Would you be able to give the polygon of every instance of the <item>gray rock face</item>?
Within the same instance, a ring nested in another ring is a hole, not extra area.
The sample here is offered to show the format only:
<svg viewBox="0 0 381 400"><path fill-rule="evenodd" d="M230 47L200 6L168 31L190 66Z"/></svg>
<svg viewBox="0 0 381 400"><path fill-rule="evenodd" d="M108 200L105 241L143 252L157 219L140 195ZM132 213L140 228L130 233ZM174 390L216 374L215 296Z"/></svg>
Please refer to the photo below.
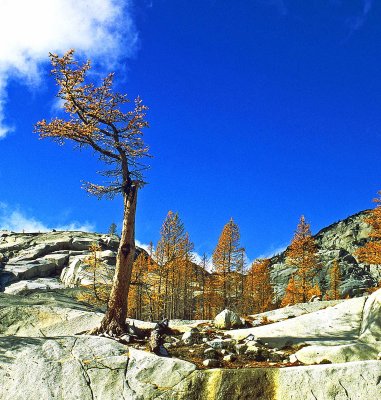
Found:
<svg viewBox="0 0 381 400"><path fill-rule="evenodd" d="M339 262L342 282L340 286L340 291L343 298L348 295L351 297L363 295L368 288L375 286L381 278L381 269L376 266L372 266L364 264L358 262L354 254L357 249L365 244L369 239L370 228L364 221L367 211L363 211L331 225L318 232L315 237L318 246L321 263L321 268L317 270L317 274L321 287L328 288L329 284L329 271L332 264L336 258ZM275 291L278 298L282 298L289 279L291 274L297 269L286 264L286 252L283 252L271 259L271 279L275 287Z"/></svg>
<svg viewBox="0 0 381 400"><path fill-rule="evenodd" d="M10 285L5 288L4 293L11 294L20 294L35 290L45 290L64 289L64 284L60 283L58 279L54 278L38 278L34 280L23 280Z"/></svg>
<svg viewBox="0 0 381 400"><path fill-rule="evenodd" d="M85 260L89 255L89 246L93 243L97 243L102 249L97 256L107 270L107 276L112 276L116 260L116 253L118 246L118 238L114 235L110 236L92 233L69 231L41 233L15 233L7 231L0 231L0 291L4 291L6 287L13 286L6 292L11 293L18 293L20 288L28 287L28 290L47 289L51 287L40 282L30 282L42 278L59 277L61 274L61 280L65 287L74 287L80 284L85 285L91 284L92 280L87 268ZM13 285L20 281L29 281L17 286ZM137 254L143 251L137 247Z"/></svg>

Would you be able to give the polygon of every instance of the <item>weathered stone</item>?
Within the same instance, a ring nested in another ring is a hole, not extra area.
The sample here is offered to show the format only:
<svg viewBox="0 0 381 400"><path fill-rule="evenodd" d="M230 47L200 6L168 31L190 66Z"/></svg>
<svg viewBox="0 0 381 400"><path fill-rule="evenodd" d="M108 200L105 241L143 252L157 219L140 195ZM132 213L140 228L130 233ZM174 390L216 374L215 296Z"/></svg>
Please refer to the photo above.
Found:
<svg viewBox="0 0 381 400"><path fill-rule="evenodd" d="M238 314L230 310L226 309L225 309L215 317L214 322L215 327L219 329L228 329L241 327L243 325L241 319Z"/></svg>
<svg viewBox="0 0 381 400"><path fill-rule="evenodd" d="M116 251L118 247L118 236L113 237L93 233L69 231L61 232L31 233L20 233L6 232L0 239L0 252L3 256L1 261L0 280L0 291L11 284L21 280L31 280L48 277L57 277L63 269L61 276L65 286L74 287L79 284L88 285L92 283L92 277L83 264L89 253L89 246L94 242L99 244L103 250L98 253L99 260L107 265L111 276L107 282L111 283L112 274L116 259ZM140 253L142 249L136 248L136 255ZM41 286L37 285L32 290L39 290Z"/></svg>
<svg viewBox="0 0 381 400"><path fill-rule="evenodd" d="M61 289L65 286L59 282L56 278L38 278L33 280L20 281L9 285L5 287L4 293L11 294L20 294L34 290L46 290Z"/></svg>
<svg viewBox="0 0 381 400"><path fill-rule="evenodd" d="M261 348L256 343L254 344L248 344L246 347L245 354L255 356L260 353Z"/></svg>
<svg viewBox="0 0 381 400"><path fill-rule="evenodd" d="M217 338L213 340L206 343L208 345L214 349L234 349L236 341L232 339L219 339Z"/></svg>
<svg viewBox="0 0 381 400"><path fill-rule="evenodd" d="M246 346L248 345L244 343L242 344L236 344L235 346L235 350L237 354L244 354L246 351L248 346Z"/></svg>
<svg viewBox="0 0 381 400"><path fill-rule="evenodd" d="M207 358L212 358L212 359L217 357L217 351L215 349L211 348L208 348L204 350L204 356Z"/></svg>
<svg viewBox="0 0 381 400"><path fill-rule="evenodd" d="M297 317L301 315L307 314L336 305L346 300L331 300L329 301L324 301L309 303L301 303L273 310L250 316L253 320L252 322L254 326L261 325L264 319L270 322L278 322L283 320Z"/></svg>
<svg viewBox="0 0 381 400"><path fill-rule="evenodd" d="M186 344L192 345L195 344L202 343L203 336L199 331L197 328L192 328L191 330L184 333L181 340Z"/></svg>
<svg viewBox="0 0 381 400"><path fill-rule="evenodd" d="M224 361L227 362L234 362L237 358L236 356L232 354L227 354L229 355L225 355L223 358Z"/></svg>
<svg viewBox="0 0 381 400"><path fill-rule="evenodd" d="M347 300L332 307L331 307L294 318L267 325L256 327L229 331L229 334L235 339L240 340L252 334L258 337L265 338L270 347L274 347L281 348L287 345L300 344L311 344L316 343L316 340L325 341L329 341L334 338L347 341L357 339L362 321L363 311L366 297Z"/></svg>
<svg viewBox="0 0 381 400"><path fill-rule="evenodd" d="M143 400L155 399L162 395L169 400L172 388L177 385L186 378L196 369L195 365L188 362L172 358L167 358L159 357L153 354L131 348L129 350L129 361L126 373L127 391L126 399Z"/></svg>
<svg viewBox="0 0 381 400"><path fill-rule="evenodd" d="M218 360L214 359L207 359L203 361L203 365L209 368L218 368L220 366L220 362Z"/></svg>

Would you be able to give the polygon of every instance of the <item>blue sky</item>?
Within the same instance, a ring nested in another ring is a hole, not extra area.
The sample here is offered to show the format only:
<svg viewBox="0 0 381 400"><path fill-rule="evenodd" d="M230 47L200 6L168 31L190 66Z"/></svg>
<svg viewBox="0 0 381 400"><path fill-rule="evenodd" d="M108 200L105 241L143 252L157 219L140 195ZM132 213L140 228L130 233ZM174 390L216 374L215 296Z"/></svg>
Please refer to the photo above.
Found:
<svg viewBox="0 0 381 400"><path fill-rule="evenodd" d="M91 58L98 73L116 72L117 89L134 97L139 94L150 108L148 116L151 126L145 137L154 156L147 177L149 184L140 192L137 220L137 239L141 242L157 241L161 224L168 210L178 211L199 253L212 252L224 224L232 217L240 226L241 238L250 259L272 253L288 244L301 214L311 222L313 232L349 215L372 206L371 200L380 189L381 107L381 3L369 0L340 1L336 0L296 1L288 0L175 0L130 1L96 0L0 1L0 228L40 230L52 227L93 230L105 233L113 220L120 226L122 208L121 199L97 201L80 189L81 180L97 181L96 171L100 167L90 152L72 151L70 145L59 147L48 141L39 141L33 131L33 124L40 119L53 117L60 112L54 97L56 88L49 74L48 52L76 48L79 56Z"/></svg>

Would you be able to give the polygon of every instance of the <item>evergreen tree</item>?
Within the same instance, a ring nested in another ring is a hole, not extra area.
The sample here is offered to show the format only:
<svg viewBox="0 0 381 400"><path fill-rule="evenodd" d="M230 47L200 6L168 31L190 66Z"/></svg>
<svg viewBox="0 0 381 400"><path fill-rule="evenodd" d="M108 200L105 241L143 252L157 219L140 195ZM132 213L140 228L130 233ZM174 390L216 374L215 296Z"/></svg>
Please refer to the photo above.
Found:
<svg viewBox="0 0 381 400"><path fill-rule="evenodd" d="M301 289L299 285L296 284L294 274L290 276L290 278L286 287L284 296L281 302L281 307L288 306L286 305L291 305L304 302L303 301L303 294L301 293Z"/></svg>
<svg viewBox="0 0 381 400"><path fill-rule="evenodd" d="M112 222L109 228L109 232L108 230L109 235L116 235L117 229L117 225L113 222Z"/></svg>

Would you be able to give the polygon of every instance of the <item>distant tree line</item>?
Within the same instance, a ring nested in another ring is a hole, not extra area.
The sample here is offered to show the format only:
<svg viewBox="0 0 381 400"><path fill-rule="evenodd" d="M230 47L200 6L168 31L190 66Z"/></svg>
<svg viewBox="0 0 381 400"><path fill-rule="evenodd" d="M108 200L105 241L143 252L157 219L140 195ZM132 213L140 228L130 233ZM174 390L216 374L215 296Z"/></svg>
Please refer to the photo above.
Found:
<svg viewBox="0 0 381 400"><path fill-rule="evenodd" d="M185 229L178 213L169 211L161 227L160 238L155 247L151 242L147 252L141 252L135 261L131 278L131 285L128 297L128 317L139 319L159 320L164 317L172 319L210 319L225 308L233 310L242 315L249 315L263 312L279 307L308 301L312 298L329 299L339 299L341 278L339 260L334 260L328 271L328 288L321 288L317 276L322 266L319 257L316 243L311 233L310 226L302 215L290 245L286 251L286 266L295 269L291 275L283 298L277 298L271 279L271 259L257 259L248 266L245 250L241 245L239 228L232 218L228 222L223 228L211 258L205 254L198 260L194 252L194 245ZM89 295L96 304L107 303L107 288L99 278L98 283L93 285L93 289ZM96 281L96 248L91 248L91 255L87 261ZM98 268L102 280L106 274L105 269L100 262ZM90 297L82 299L91 302Z"/></svg>

